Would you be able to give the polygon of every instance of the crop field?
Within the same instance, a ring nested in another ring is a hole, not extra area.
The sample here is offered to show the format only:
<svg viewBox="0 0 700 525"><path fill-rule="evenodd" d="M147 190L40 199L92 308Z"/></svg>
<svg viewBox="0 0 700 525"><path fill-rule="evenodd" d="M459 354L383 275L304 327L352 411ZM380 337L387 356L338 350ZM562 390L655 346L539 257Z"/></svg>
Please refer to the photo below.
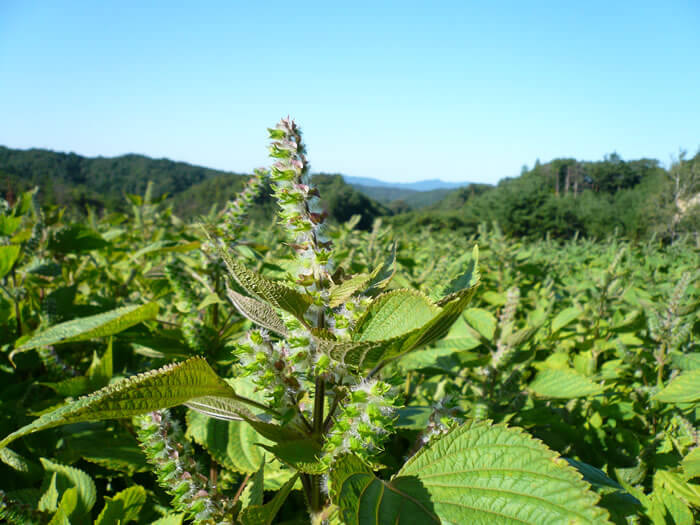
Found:
<svg viewBox="0 0 700 525"><path fill-rule="evenodd" d="M307 180L307 162L300 132L291 120L270 129L272 168L259 171L225 209L184 222L152 191L129 196L128 211L70 219L63 208L37 205L35 191L22 192L13 203L0 202L0 504L0 521L9 523L98 524L153 523L330 524L609 523L694 524L700 515L700 251L695 238L594 241L586 238L519 240L486 223L470 234L393 226L380 218L367 230L357 228L359 218L330 223L318 202L324 199ZM270 222L247 217L259 193L271 187L278 213Z"/></svg>

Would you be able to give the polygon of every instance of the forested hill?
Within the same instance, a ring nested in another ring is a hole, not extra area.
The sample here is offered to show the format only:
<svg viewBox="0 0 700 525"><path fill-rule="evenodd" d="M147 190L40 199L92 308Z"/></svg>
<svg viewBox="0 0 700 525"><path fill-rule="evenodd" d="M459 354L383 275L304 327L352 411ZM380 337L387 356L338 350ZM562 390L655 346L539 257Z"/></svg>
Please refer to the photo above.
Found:
<svg viewBox="0 0 700 525"><path fill-rule="evenodd" d="M143 194L149 181L153 182L152 195L157 196L167 193L176 213L186 219L208 212L215 204L219 209L241 190L249 175L221 171L165 159L154 159L141 155L130 154L111 158L100 157L90 158L72 153L62 153L39 149L19 150L0 146L0 196L12 196L37 185L40 189L40 199L43 204L57 204L82 213L89 206L98 211L127 209L125 194ZM355 214L362 215L360 227L368 228L375 217L392 213L389 209L360 193L345 183L340 175L314 175L322 191L332 218L343 221ZM270 215L273 208L268 194L260 197L255 216Z"/></svg>
<svg viewBox="0 0 700 525"><path fill-rule="evenodd" d="M495 187L475 185L453 191L441 201L424 209L398 215L393 220L396 225L414 227L425 226L437 229L451 228L474 234L483 223L496 223L505 234L516 237L549 235L565 239L577 235L602 238L614 233L633 238L644 238L654 234L674 236L680 233L697 233L700 229L700 153L689 159L682 159L667 170L655 159L624 160L614 153L602 161L586 162L573 159L557 159L545 164L538 163L531 169L523 169L520 176L503 180Z"/></svg>

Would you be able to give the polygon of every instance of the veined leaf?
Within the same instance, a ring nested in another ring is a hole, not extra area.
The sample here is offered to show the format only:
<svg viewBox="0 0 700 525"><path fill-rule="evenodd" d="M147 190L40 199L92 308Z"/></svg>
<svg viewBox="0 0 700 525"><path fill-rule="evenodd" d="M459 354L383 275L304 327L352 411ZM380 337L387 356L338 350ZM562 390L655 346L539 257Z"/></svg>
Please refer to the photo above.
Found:
<svg viewBox="0 0 700 525"><path fill-rule="evenodd" d="M147 499L146 490L142 487L137 485L128 488L118 493L113 498L105 497L106 504L95 522L95 525L123 525L138 520L139 514Z"/></svg>
<svg viewBox="0 0 700 525"><path fill-rule="evenodd" d="M358 274L344 281L340 284L331 287L330 292L329 307L334 308L343 304L357 292L364 289L370 281L371 275L362 273L364 274Z"/></svg>
<svg viewBox="0 0 700 525"><path fill-rule="evenodd" d="M583 312L579 307L574 306L574 307L567 308L557 314L552 321L551 328L551 332L554 333L558 332L559 330L573 321L579 317Z"/></svg>
<svg viewBox="0 0 700 525"><path fill-rule="evenodd" d="M271 281L259 274L250 270L230 256L224 247L213 241L230 273L239 284L249 293L265 301L274 306L282 309L301 319L310 305L310 298L283 284Z"/></svg>
<svg viewBox="0 0 700 525"><path fill-rule="evenodd" d="M381 265L376 268L371 273L367 282L367 290L375 289L383 289L389 284L396 271L396 242L394 242L389 253Z"/></svg>
<svg viewBox="0 0 700 525"><path fill-rule="evenodd" d="M444 337L472 298L476 288L472 287L455 295L456 299L440 308L435 306L426 298L419 293L408 292L408 295L391 292L376 299L387 306L387 312L374 312L371 322L372 331L368 332L372 337L394 333L398 334L391 338L376 340L337 341L318 338L317 342L319 349L327 353L335 359L351 366L366 368L374 366L381 361L395 358L421 346L428 345ZM400 329L390 324L396 320L404 328L418 324L412 320L405 321L397 318L396 312L400 311L410 316L410 308L403 308L415 304L420 304L424 305L418 307L422 311L419 316L422 321L428 317L427 312L432 311L433 315L427 322L405 333L400 333Z"/></svg>
<svg viewBox="0 0 700 525"><path fill-rule="evenodd" d="M497 325L498 324L496 318L489 312L480 308L470 308L464 311L463 316L471 327L481 336L489 342L493 339Z"/></svg>
<svg viewBox="0 0 700 525"><path fill-rule="evenodd" d="M603 387L595 383L585 376L571 369L547 369L539 372L534 380L530 383L529 388L537 394L544 397L564 399L570 399L598 394L603 391Z"/></svg>
<svg viewBox="0 0 700 525"><path fill-rule="evenodd" d="M267 304L257 300L242 295L227 287L227 294L230 300L240 313L247 318L262 327L275 332L280 335L287 336L287 330L281 318L274 309Z"/></svg>
<svg viewBox="0 0 700 525"><path fill-rule="evenodd" d="M235 391L211 369L204 359L196 357L177 364L167 365L160 369L148 372L120 381L70 403L40 417L30 424L12 433L0 442L1 449L17 438L42 430L70 423L129 417L161 408L169 408L203 396L214 396L236 399Z"/></svg>
<svg viewBox="0 0 700 525"><path fill-rule="evenodd" d="M158 303L148 303L143 305L135 305L123 307L100 314L73 320L53 326L45 331L35 335L13 351L11 355L42 346L92 339L112 335L120 332L143 321L155 318L158 312Z"/></svg>
<svg viewBox="0 0 700 525"><path fill-rule="evenodd" d="M241 495L240 500L243 508L254 505L259 506L263 505L264 491L264 484L265 460L261 461L259 469L249 477L249 481Z"/></svg>
<svg viewBox="0 0 700 525"><path fill-rule="evenodd" d="M20 246L15 244L16 245L10 245L0 246L0 280L4 277L9 273L17 259L19 255L20 250Z"/></svg>
<svg viewBox="0 0 700 525"><path fill-rule="evenodd" d="M403 479L412 484L414 494L427 494L443 524L488 523L526 523L536 525L547 523L608 523L605 510L596 506L598 496L591 491L579 474L554 452L521 430L493 424L487 421L471 421L452 431L425 447L409 460L392 480L392 485Z"/></svg>
<svg viewBox="0 0 700 525"><path fill-rule="evenodd" d="M94 483L88 474L78 469L53 462L45 458L41 458L40 460L46 471L52 475L52 490L55 490L54 495L48 498L41 497L40 508L43 504L47 508L39 510L55 510L59 502L54 499L57 495L59 499L68 489L76 489L77 493L77 503L70 513L69 516L71 520L78 519L88 514L94 505L96 500L96 488Z"/></svg>
<svg viewBox="0 0 700 525"><path fill-rule="evenodd" d="M700 400L700 369L688 371L682 373L674 379L663 389L654 396L656 400L669 403L691 403Z"/></svg>
<svg viewBox="0 0 700 525"><path fill-rule="evenodd" d="M446 276L452 279L450 283L440 292L444 297L438 303L440 306L457 298L462 291L466 289L473 288L479 284L480 279L480 275L478 267L479 253L478 245L475 245L470 255L464 254L454 263L453 267L460 268L456 271L461 272L456 277Z"/></svg>
<svg viewBox="0 0 700 525"><path fill-rule="evenodd" d="M296 481L298 475L294 475L276 494L273 499L264 505L256 505L250 506L242 510L239 516L239 519L242 525L272 525L277 514L289 495Z"/></svg>
<svg viewBox="0 0 700 525"><path fill-rule="evenodd" d="M440 310L425 296L418 291L410 290L394 290L381 295L372 303L357 324L356 330L353 336L353 341L376 341L387 340L407 333L423 326L436 316Z"/></svg>
<svg viewBox="0 0 700 525"><path fill-rule="evenodd" d="M347 456L337 462L330 474L335 503L339 506L345 524L382 525L386 524L403 525L419 525L440 524L441 520L434 511L430 496L420 482L414 477L398 477L389 482L381 481L358 458Z"/></svg>

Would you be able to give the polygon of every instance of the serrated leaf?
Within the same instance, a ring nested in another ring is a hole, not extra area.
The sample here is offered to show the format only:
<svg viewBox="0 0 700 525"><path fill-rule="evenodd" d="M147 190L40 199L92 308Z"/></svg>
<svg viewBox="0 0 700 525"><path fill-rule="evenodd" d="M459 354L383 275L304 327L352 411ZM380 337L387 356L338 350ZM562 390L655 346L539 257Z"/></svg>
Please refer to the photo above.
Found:
<svg viewBox="0 0 700 525"><path fill-rule="evenodd" d="M370 280L370 275L366 274L358 274L344 281L341 284L330 287L329 307L333 308L337 307L345 303L353 295L366 287Z"/></svg>
<svg viewBox="0 0 700 525"><path fill-rule="evenodd" d="M88 514L94 505L96 500L96 488L94 483L88 474L78 469L53 462L45 458L39 458L46 472L52 474L52 480L50 490L55 494L62 495L69 489L75 489L77 492L77 502L70 511L68 515L71 521L78 523ZM47 510L53 510L51 506L52 501L42 498L48 505ZM51 496L50 499L56 498ZM40 508L42 504L40 501Z"/></svg>
<svg viewBox="0 0 700 525"><path fill-rule="evenodd" d="M366 285L367 291L374 289L383 289L389 284L396 271L396 242L393 242L390 250L382 264L375 268L370 275Z"/></svg>
<svg viewBox="0 0 700 525"><path fill-rule="evenodd" d="M123 307L100 314L73 320L56 325L34 336L13 351L11 355L38 347L63 343L93 339L113 335L146 320L155 318L158 312L158 303L148 303L143 305L135 305Z"/></svg>
<svg viewBox="0 0 700 525"><path fill-rule="evenodd" d="M249 293L274 306L282 309L301 319L311 303L310 298L283 284L271 281L259 274L250 270L242 264L232 258L224 248L214 241L218 251L229 271L239 285Z"/></svg>
<svg viewBox="0 0 700 525"><path fill-rule="evenodd" d="M0 280L4 277L9 273L16 261L19 255L20 251L20 245L5 245L0 247Z"/></svg>
<svg viewBox="0 0 700 525"><path fill-rule="evenodd" d="M692 512L684 502L663 486L661 486L654 489L653 497L661 502L665 508L666 512L670 515L671 520L674 525L695 525L695 521Z"/></svg>
<svg viewBox="0 0 700 525"><path fill-rule="evenodd" d="M580 475L553 451L521 430L493 424L487 421L470 421L426 446L408 461L392 480L392 485L403 479L411 480L416 494L425 491L434 506L435 514L446 524L483 523L526 523L536 525L547 523L608 523L605 511L596 506L597 497L581 479Z"/></svg>
<svg viewBox="0 0 700 525"><path fill-rule="evenodd" d="M263 459L258 470L250 476L247 484L241 495L240 500L243 508L254 505L263 505L264 491L264 481L265 461Z"/></svg>
<svg viewBox="0 0 700 525"><path fill-rule="evenodd" d="M33 479L41 478L42 474L42 469L39 464L24 457L8 448L0 448L0 461L1 461L15 470L24 474Z"/></svg>
<svg viewBox="0 0 700 525"><path fill-rule="evenodd" d="M694 477L700 477L700 448L695 448L688 453L688 454L682 461L683 470L688 477L690 479Z"/></svg>
<svg viewBox="0 0 700 525"><path fill-rule="evenodd" d="M574 307L567 308L557 314L552 321L551 328L551 332L554 333L558 332L562 328L578 318L583 312L579 307L574 306Z"/></svg>
<svg viewBox="0 0 700 525"><path fill-rule="evenodd" d="M105 497L106 504L95 522L95 525L123 525L138 520L139 514L146 501L147 496L144 488L137 485L128 488L116 494L113 498Z"/></svg>
<svg viewBox="0 0 700 525"><path fill-rule="evenodd" d="M389 482L381 481L357 458L348 455L337 462L330 475L334 502L340 507L340 512L344 523L352 524L375 525L393 524L398 525L419 525L440 524L441 520L435 513L429 496L422 485L416 482L416 477L397 478Z"/></svg>
<svg viewBox="0 0 700 525"><path fill-rule="evenodd" d="M455 261L454 266L458 270L450 270L460 272L456 277L448 276L446 277L451 280L447 286L441 290L441 295L445 296L438 304L440 305L453 300L463 290L477 286L480 280L480 275L478 267L479 254L478 245L475 245L471 254L464 254Z"/></svg>
<svg viewBox="0 0 700 525"><path fill-rule="evenodd" d="M294 485L298 476L294 475L291 479L284 484L276 494L273 499L266 504L260 506L256 505L250 506L242 510L239 516L239 519L242 525L272 525L277 514L286 500Z"/></svg>
<svg viewBox="0 0 700 525"><path fill-rule="evenodd" d="M470 308L465 310L463 316L471 327L481 336L489 342L493 339L498 322L494 316L488 311L478 308Z"/></svg>
<svg viewBox="0 0 700 525"><path fill-rule="evenodd" d="M57 506L56 511L48 525L73 525L70 518L73 515L79 504L79 493L77 488L70 488L65 490Z"/></svg>
<svg viewBox="0 0 700 525"><path fill-rule="evenodd" d="M153 522L149 525L182 525L183 520L185 515L180 513L178 514L169 514Z"/></svg>
<svg viewBox="0 0 700 525"><path fill-rule="evenodd" d="M117 382L89 395L72 402L40 417L30 424L14 432L0 442L0 449L18 438L42 430L70 423L129 417L161 408L169 408L203 396L216 396L224 398L237 398L234 390L213 371L203 358L196 357L181 363L169 365L157 370L151 371Z"/></svg>
<svg viewBox="0 0 700 525"><path fill-rule="evenodd" d="M257 300L242 295L227 287L227 295L235 307L243 316L262 327L270 330L282 336L287 336L288 332L281 318L274 309L267 304Z"/></svg>
<svg viewBox="0 0 700 525"><path fill-rule="evenodd" d="M543 397L566 399L571 399L599 394L603 391L603 387L595 383L585 376L580 374L572 369L547 369L539 372L536 377L529 385L530 390Z"/></svg>
<svg viewBox="0 0 700 525"><path fill-rule="evenodd" d="M408 290L395 290L381 295L371 303L367 310L357 324L357 328L353 336L353 341L378 341L391 339L400 336L425 325L441 311L425 296L418 291Z"/></svg>
<svg viewBox="0 0 700 525"><path fill-rule="evenodd" d="M425 300L430 307L424 306L422 319L428 316L424 315L428 309L433 310L434 316L421 326L392 338L373 341L338 341L322 339L317 339L318 348L335 359L353 367L366 368L374 366L381 361L395 358L419 347L433 343L446 335L452 325L458 318L473 296L476 288L469 288L456 295L456 299L440 308L436 308L429 300L416 291L418 299L417 304ZM409 326L416 325L414 321L398 321L403 324L400 329L390 327L395 314L391 310L395 307L401 307L400 294L393 295L395 292L387 292L387 296L392 295L392 300L385 303L390 307L385 316L382 311L373 325L373 334L378 335L387 335L393 332L399 332ZM406 297L406 305L410 305L413 301ZM383 300L381 295L377 300ZM395 304L394 298L398 299ZM409 311L406 315L411 315Z"/></svg>
<svg viewBox="0 0 700 525"><path fill-rule="evenodd" d="M691 403L700 400L700 369L683 372L667 385L652 398L658 401L670 403Z"/></svg>
<svg viewBox="0 0 700 525"><path fill-rule="evenodd" d="M320 444L309 438L305 439L285 441L272 445L260 445L266 450L270 452L281 461L300 472L308 474L321 474L327 469L319 460L321 453L321 448Z"/></svg>

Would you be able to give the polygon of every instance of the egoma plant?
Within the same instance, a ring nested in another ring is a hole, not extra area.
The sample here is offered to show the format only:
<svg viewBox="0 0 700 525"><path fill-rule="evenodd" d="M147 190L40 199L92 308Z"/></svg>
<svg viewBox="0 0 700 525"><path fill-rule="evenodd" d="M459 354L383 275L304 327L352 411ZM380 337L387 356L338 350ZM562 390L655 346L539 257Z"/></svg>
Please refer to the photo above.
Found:
<svg viewBox="0 0 700 525"><path fill-rule="evenodd" d="M0 451L6 459L15 453L6 448L13 441L38 431L70 423L132 417L142 445L160 484L171 494L173 507L198 524L272 524L291 492L301 488L312 524L547 523L608 523L607 511L596 505L599 498L564 459L522 430L480 419L463 421L452 418L446 404L437 406L418 444L389 480L375 473L386 469L380 454L392 436L397 411L403 406L395 368L386 364L443 338L469 303L479 283L477 247L450 265L461 269L455 275L443 275L430 293L390 287L395 265L395 249L371 272L352 275L334 264L334 246L326 234L319 192L310 184L304 146L298 126L288 118L269 131L274 162L267 174L296 263L284 280L272 280L248 268L235 255L229 243L210 230L207 251L212 261L222 261L231 277L226 295L239 312L256 326L234 345L233 377L219 377L203 357L195 357L117 382L46 413L0 441ZM199 470L190 445L168 409L180 405L212 418L244 422L265 439L261 470L247 478L236 494L229 494ZM57 495L52 523L71 523L71 516L84 516L91 495L78 483ZM264 496L265 463L274 459L294 472L273 496ZM227 231L235 233L264 176L260 174L228 212ZM23 343L23 348L35 347L72 328L59 325ZM248 376L262 396L254 397L239 387L241 376ZM123 505L108 507L116 524L128 510L125 496ZM45 469L55 472L54 481L68 468L43 460ZM196 340L197 324L186 318L181 323ZM174 282L188 277L170 268L167 277Z"/></svg>

